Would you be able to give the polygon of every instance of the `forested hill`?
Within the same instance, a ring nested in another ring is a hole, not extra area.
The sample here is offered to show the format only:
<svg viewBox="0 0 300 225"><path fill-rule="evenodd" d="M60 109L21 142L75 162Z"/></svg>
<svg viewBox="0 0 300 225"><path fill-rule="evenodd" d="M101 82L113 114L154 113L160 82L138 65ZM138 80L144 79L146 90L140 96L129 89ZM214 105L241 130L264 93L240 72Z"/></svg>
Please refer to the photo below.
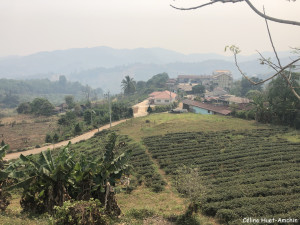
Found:
<svg viewBox="0 0 300 225"><path fill-rule="evenodd" d="M78 100L84 99L86 94L89 93L89 97L94 98L98 98L102 96L103 93L101 88L93 89L78 82L71 82L66 80L65 76L60 76L58 81L51 81L48 79L40 79L22 80L4 79L0 79L0 105L3 107L14 107L20 102L29 101L36 97L44 97L48 99L54 104L61 103L63 100L65 95L72 95Z"/></svg>

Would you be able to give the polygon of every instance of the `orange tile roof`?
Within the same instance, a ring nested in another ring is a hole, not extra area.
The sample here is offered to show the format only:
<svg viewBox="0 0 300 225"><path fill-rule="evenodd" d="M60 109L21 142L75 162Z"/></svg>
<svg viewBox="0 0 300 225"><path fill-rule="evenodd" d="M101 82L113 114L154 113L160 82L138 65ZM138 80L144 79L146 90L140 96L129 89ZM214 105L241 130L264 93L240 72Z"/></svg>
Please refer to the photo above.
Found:
<svg viewBox="0 0 300 225"><path fill-rule="evenodd" d="M169 91L165 90L167 91L157 92L152 92L150 95L149 93L149 97L157 99L170 99L170 91ZM171 93L171 97L172 99L176 98L177 94L176 94L172 92Z"/></svg>

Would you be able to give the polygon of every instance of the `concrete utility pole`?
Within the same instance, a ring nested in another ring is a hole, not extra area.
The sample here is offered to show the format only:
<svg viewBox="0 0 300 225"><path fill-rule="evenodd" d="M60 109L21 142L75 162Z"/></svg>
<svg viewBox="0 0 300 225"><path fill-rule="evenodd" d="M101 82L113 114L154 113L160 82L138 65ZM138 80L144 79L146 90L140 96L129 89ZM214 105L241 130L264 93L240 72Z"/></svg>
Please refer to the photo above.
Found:
<svg viewBox="0 0 300 225"><path fill-rule="evenodd" d="M110 122L110 129L112 127L111 123L112 125L111 118L111 108L110 97L110 93L108 90L108 95L107 93L108 97L109 110Z"/></svg>

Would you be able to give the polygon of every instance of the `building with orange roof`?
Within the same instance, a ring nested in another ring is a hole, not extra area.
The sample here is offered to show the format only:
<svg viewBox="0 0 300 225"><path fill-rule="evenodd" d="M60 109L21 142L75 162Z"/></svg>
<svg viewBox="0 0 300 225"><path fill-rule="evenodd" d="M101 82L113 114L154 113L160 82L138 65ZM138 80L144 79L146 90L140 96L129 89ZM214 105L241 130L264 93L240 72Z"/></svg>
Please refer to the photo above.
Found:
<svg viewBox="0 0 300 225"><path fill-rule="evenodd" d="M160 105L167 105L172 103L176 100L177 94L174 93L166 90L167 91L163 91L159 92L160 91L153 92L150 94L148 100L149 100L149 104Z"/></svg>

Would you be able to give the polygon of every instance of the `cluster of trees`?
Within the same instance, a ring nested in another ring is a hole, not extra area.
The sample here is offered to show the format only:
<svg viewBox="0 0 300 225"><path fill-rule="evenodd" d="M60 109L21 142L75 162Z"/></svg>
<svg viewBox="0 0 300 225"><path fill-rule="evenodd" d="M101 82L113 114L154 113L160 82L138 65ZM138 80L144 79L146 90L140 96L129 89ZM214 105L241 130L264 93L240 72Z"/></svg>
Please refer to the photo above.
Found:
<svg viewBox="0 0 300 225"><path fill-rule="evenodd" d="M33 114L37 115L48 116L52 115L54 112L54 107L47 99L43 98L36 98L31 102L25 102L20 104L17 108L17 112L21 114Z"/></svg>
<svg viewBox="0 0 300 225"><path fill-rule="evenodd" d="M0 79L0 106L7 108L13 108L18 106L20 102L31 100L35 97L45 97L53 102L57 103L62 101L65 95L71 95L76 96L77 99L82 99L87 98L90 100L95 100L102 96L103 92L101 88L93 89L91 87L82 85L78 82L73 82L67 81L66 76L60 76L58 81L51 81L47 79L18 80L8 79Z"/></svg>
<svg viewBox="0 0 300 225"><path fill-rule="evenodd" d="M68 109L66 113L61 115L58 120L58 125L60 125L56 132L53 135L56 133L60 134L60 139L66 139L71 137L75 135L78 135L85 131L101 126L110 122L109 103L104 101L100 103L96 104L92 104L90 101L85 104L79 104L75 102L72 96L66 96L65 98ZM121 119L133 117L133 112L132 108L127 106L124 102L117 102L119 101L111 103L111 117L112 121L116 121Z"/></svg>
<svg viewBox="0 0 300 225"><path fill-rule="evenodd" d="M259 122L268 123L272 123L292 126L298 129L300 128L300 102L297 98L292 92L282 76L278 76L270 82L263 91L261 86L254 86L256 88L249 90L249 86L253 86L245 78L240 83L242 88L241 88L243 94L244 94L252 100L253 109L236 112L236 116L243 118L254 119ZM292 85L296 86L300 80L300 73L291 73L290 78ZM296 92L300 93L298 88Z"/></svg>
<svg viewBox="0 0 300 225"><path fill-rule="evenodd" d="M167 87L166 83L169 78L168 74L166 73L162 73L155 75L147 81L137 81L137 82L132 78L129 77L131 76L126 76L122 81L121 85L124 92L124 95L131 95L135 93L138 94L148 94L154 91L160 90L164 90L169 87Z"/></svg>
<svg viewBox="0 0 300 225"><path fill-rule="evenodd" d="M0 189L7 192L14 188L22 188L23 190L21 201L21 206L23 210L33 213L45 213L43 212L55 213L55 206L62 206L68 200L89 201L91 198L96 199L100 202L105 214L119 216L120 210L118 206L112 189L123 174L128 172L129 166L127 163L130 151L123 151L124 143L117 145L117 134L111 133L107 139L103 156L99 158L92 157L88 157L84 155L77 155L75 151L70 150L70 145L59 151L55 158L49 150L41 153L37 157L21 155L19 160L7 166L2 166L0 177ZM7 200L0 192L0 202L6 202L4 209L8 206ZM2 146L0 150L0 160L5 154L5 150ZM9 184L3 182L8 178L12 182Z"/></svg>
<svg viewBox="0 0 300 225"><path fill-rule="evenodd" d="M0 94L0 105L4 108L13 108L17 107L20 101L19 97L17 95L13 94L12 93L11 91L5 92L1 91Z"/></svg>
<svg viewBox="0 0 300 225"><path fill-rule="evenodd" d="M48 79L40 79L22 80L4 79L0 79L0 90L7 93L11 92L14 94L47 94L58 93L75 95L79 92L83 91L86 87L78 82L73 82L67 81L66 77L62 75L63 76L59 76L59 80L55 81L51 81Z"/></svg>
<svg viewBox="0 0 300 225"><path fill-rule="evenodd" d="M261 92L263 89L263 84L258 85L254 85L247 80L247 79L243 77L241 80L239 80L235 81L230 89L230 94L231 94L242 97L251 97L253 92L256 91L257 91ZM250 79L254 80L252 81L259 83L257 82L263 81L260 79L255 77Z"/></svg>

